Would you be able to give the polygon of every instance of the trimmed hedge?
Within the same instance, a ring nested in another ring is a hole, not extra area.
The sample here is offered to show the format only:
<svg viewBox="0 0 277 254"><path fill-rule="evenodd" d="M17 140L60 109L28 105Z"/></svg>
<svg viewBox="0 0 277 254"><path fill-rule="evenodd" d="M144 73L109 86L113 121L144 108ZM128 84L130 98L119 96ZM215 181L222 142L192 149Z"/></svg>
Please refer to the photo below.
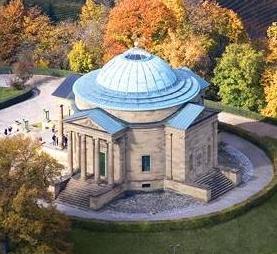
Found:
<svg viewBox="0 0 277 254"><path fill-rule="evenodd" d="M258 113L247 110L242 109L226 105L224 105L220 102L217 102L209 100L205 100L204 102L205 106L206 106L213 109L230 113L248 118L270 123L276 125L277 125L277 118L273 118L264 116Z"/></svg>
<svg viewBox="0 0 277 254"><path fill-rule="evenodd" d="M33 74L36 75L45 75L58 77L62 77L67 76L71 74L75 74L77 73L72 71L66 70L57 69L51 68L37 68L33 70Z"/></svg>
<svg viewBox="0 0 277 254"><path fill-rule="evenodd" d="M45 75L58 77L62 77L67 76L71 74L75 74L77 73L72 71L59 69L51 68L34 68L33 71L33 75ZM0 68L0 74L12 74L12 68L7 66Z"/></svg>
<svg viewBox="0 0 277 254"><path fill-rule="evenodd" d="M31 88L29 89L28 89L21 94L10 98L6 100L2 101L0 101L0 110L11 106L15 104L19 103L28 99L31 97L32 97L33 93L33 89Z"/></svg>
<svg viewBox="0 0 277 254"><path fill-rule="evenodd" d="M74 227L96 232L154 232L176 230L193 229L210 226L230 220L242 215L251 209L262 204L271 197L277 190L277 140L269 138L260 138L242 129L225 124L220 124L219 126L221 130L228 131L248 140L263 149L272 161L274 168L274 177L268 186L245 201L239 204L233 206L222 211L203 216L174 220L163 221L131 222L111 222L82 219L76 217L72 217L72 224Z"/></svg>

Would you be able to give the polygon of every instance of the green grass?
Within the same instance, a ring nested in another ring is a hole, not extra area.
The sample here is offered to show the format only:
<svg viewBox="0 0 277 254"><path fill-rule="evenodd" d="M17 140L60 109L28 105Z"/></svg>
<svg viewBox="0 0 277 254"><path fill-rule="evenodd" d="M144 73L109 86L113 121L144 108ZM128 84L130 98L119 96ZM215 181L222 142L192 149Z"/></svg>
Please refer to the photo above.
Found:
<svg viewBox="0 0 277 254"><path fill-rule="evenodd" d="M233 220L211 227L194 230L173 231L156 233L117 233L95 232L86 231L78 228L73 228L71 235L72 240L74 244L74 253L79 254L139 254L143 253L148 254L161 254L174 253L169 251L169 245L173 244L180 243L181 247L177 253L188 254L228 254L226 253L239 254L247 253L256 254L273 254L277 253L277 193L264 204Z"/></svg>
<svg viewBox="0 0 277 254"><path fill-rule="evenodd" d="M25 91L23 90L17 90L14 88L6 88L0 87L0 102L17 96L23 93Z"/></svg>

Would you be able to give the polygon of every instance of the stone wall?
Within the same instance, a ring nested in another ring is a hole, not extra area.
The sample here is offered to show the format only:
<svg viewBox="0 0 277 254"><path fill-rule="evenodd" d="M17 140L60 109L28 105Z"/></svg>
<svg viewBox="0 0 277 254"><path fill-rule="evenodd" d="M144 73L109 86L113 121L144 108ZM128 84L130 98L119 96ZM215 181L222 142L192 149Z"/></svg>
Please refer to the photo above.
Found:
<svg viewBox="0 0 277 254"><path fill-rule="evenodd" d="M164 179L165 171L165 143L164 128L161 126L160 128L142 129L129 129L127 133L126 161L127 177L127 182L138 182L151 181L155 180ZM142 172L142 164L141 157L144 155L150 155L151 159L151 170L148 172Z"/></svg>
<svg viewBox="0 0 277 254"><path fill-rule="evenodd" d="M165 109L158 110L140 111L123 111L107 109L105 110L118 118L130 123L148 123L161 121L168 117L177 111L180 107L181 106L175 106L177 107L173 107Z"/></svg>
<svg viewBox="0 0 277 254"><path fill-rule="evenodd" d="M192 181L211 170L212 168L217 166L217 116L214 116L188 129L185 134L185 170L186 174L185 179L188 182Z"/></svg>
<svg viewBox="0 0 277 254"><path fill-rule="evenodd" d="M197 186L185 184L174 181L169 180L165 180L164 184L164 188L173 190L181 194L188 195L189 195L200 200L207 202L211 199L211 191L207 189L201 188Z"/></svg>

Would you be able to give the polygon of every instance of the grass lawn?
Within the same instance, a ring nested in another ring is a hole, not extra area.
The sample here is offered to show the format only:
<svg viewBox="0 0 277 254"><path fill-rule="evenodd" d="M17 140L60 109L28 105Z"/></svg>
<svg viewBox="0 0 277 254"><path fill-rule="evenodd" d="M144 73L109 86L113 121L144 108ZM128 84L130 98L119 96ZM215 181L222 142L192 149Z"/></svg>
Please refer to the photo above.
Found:
<svg viewBox="0 0 277 254"><path fill-rule="evenodd" d="M215 226L193 230L176 231L153 233L114 233L92 232L74 228L71 234L72 240L74 244L74 253L79 254L164 254L173 253L168 246L172 244L180 243L181 247L177 249L176 254L230 254L277 254L277 192L272 198L262 205L235 219Z"/></svg>
<svg viewBox="0 0 277 254"><path fill-rule="evenodd" d="M23 90L17 90L14 88L6 88L0 87L0 102L8 99L19 95L23 93L25 91Z"/></svg>

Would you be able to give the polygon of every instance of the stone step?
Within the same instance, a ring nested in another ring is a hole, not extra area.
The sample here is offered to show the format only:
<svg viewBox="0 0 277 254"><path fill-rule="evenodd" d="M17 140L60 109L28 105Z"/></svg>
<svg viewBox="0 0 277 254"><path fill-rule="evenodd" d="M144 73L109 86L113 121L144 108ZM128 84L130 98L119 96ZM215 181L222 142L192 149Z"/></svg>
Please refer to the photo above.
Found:
<svg viewBox="0 0 277 254"><path fill-rule="evenodd" d="M230 179L229 179L223 174L218 170L213 170L215 171L210 172L196 180L195 183L199 184L200 186L202 185L206 187L211 190L211 200L213 200L217 198L227 192L233 188L234 188L234 185Z"/></svg>
<svg viewBox="0 0 277 254"><path fill-rule="evenodd" d="M87 181L79 180L71 178L69 182L67 184L65 188L58 196L56 200L57 204L58 203L64 204L65 203L72 206L80 208L89 208L90 196L95 196L107 193L108 196L113 194L109 194L110 190L112 190L112 186L110 185L98 185L91 181Z"/></svg>

